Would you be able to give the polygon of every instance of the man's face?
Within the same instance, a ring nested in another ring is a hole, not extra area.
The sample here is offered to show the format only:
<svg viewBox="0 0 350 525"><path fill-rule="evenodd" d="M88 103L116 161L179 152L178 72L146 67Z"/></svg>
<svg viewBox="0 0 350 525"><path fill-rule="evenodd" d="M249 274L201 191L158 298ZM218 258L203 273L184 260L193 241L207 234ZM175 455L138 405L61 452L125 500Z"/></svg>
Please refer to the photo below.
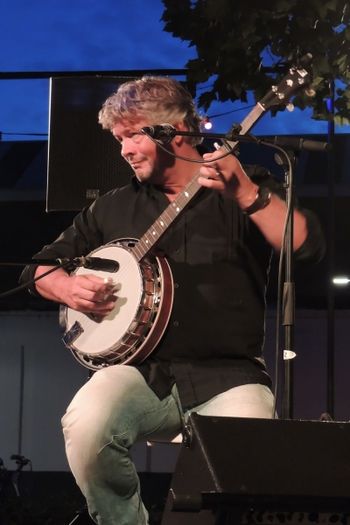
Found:
<svg viewBox="0 0 350 525"><path fill-rule="evenodd" d="M121 153L124 159L129 163L136 175L137 179L141 182L147 181L156 184L162 183L162 174L165 168L164 157L168 157L167 161L169 162L169 157L166 153L162 154L158 149L157 145L148 137L144 134L140 133L141 128L150 124L143 120L132 123L124 120L117 123L112 130L113 135L121 145Z"/></svg>

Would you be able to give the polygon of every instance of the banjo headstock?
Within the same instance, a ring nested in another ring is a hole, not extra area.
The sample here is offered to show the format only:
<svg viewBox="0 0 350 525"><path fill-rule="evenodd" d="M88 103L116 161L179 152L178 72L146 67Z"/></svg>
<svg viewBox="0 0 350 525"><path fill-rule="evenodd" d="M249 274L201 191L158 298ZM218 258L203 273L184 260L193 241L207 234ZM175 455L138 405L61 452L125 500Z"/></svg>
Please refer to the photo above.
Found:
<svg viewBox="0 0 350 525"><path fill-rule="evenodd" d="M275 107L287 105L292 97L301 89L305 89L311 82L311 74L306 68L311 61L312 57L310 53L301 59L301 67L295 66L290 67L289 71L277 85L273 85L263 98L258 103L267 111Z"/></svg>

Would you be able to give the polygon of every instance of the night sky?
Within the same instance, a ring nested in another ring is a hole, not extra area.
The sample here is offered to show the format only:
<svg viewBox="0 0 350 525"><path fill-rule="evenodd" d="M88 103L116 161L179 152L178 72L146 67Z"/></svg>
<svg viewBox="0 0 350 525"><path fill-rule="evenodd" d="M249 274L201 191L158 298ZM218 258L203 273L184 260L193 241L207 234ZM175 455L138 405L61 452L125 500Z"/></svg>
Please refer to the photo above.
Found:
<svg viewBox="0 0 350 525"><path fill-rule="evenodd" d="M5 73L17 72L88 71L108 70L183 69L187 61L195 56L195 50L182 41L163 31L161 19L163 8L162 0L69 0L0 0L1 7L0 30L0 72ZM0 82L0 128L3 140L32 140L45 138L48 128L48 107L49 101L48 80L2 80ZM296 110L292 113L286 112L273 119L267 114L255 129L255 133L289 134L327 133L327 122L313 122L308 111L300 112ZM241 102L212 105L208 112L208 116L227 114L213 118L214 131L227 132L233 124L239 122L246 116L253 101L245 106ZM337 131L348 132L349 127Z"/></svg>

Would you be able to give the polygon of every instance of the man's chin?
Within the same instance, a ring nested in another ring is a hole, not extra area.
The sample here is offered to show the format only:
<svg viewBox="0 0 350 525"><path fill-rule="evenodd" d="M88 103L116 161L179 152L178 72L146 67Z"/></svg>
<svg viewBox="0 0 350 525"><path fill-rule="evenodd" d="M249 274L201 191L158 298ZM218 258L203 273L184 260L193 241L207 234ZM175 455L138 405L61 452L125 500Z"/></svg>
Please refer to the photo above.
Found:
<svg viewBox="0 0 350 525"><path fill-rule="evenodd" d="M149 177L142 172L140 171L136 171L134 172L137 179L140 183L146 182L147 181Z"/></svg>
<svg viewBox="0 0 350 525"><path fill-rule="evenodd" d="M155 178L153 174L151 173L139 170L135 170L137 171L134 171L136 177L140 183L144 183L146 182L151 183L155 183Z"/></svg>

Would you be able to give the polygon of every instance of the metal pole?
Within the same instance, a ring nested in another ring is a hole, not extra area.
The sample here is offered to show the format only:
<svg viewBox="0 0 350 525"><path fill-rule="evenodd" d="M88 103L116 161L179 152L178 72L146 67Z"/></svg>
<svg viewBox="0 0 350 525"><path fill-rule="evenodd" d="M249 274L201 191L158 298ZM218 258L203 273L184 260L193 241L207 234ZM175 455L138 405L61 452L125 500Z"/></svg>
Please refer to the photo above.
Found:
<svg viewBox="0 0 350 525"><path fill-rule="evenodd" d="M334 112L334 105L335 91L334 80L329 81L329 89L330 95L327 102L328 116L328 142L331 146L328 155L328 222L327 234L328 254L328 283L327 306L328 310L327 333L327 411L330 417L334 420L334 345L335 323L335 306L334 287L332 281L334 275L335 263L335 187L334 151L335 135Z"/></svg>

